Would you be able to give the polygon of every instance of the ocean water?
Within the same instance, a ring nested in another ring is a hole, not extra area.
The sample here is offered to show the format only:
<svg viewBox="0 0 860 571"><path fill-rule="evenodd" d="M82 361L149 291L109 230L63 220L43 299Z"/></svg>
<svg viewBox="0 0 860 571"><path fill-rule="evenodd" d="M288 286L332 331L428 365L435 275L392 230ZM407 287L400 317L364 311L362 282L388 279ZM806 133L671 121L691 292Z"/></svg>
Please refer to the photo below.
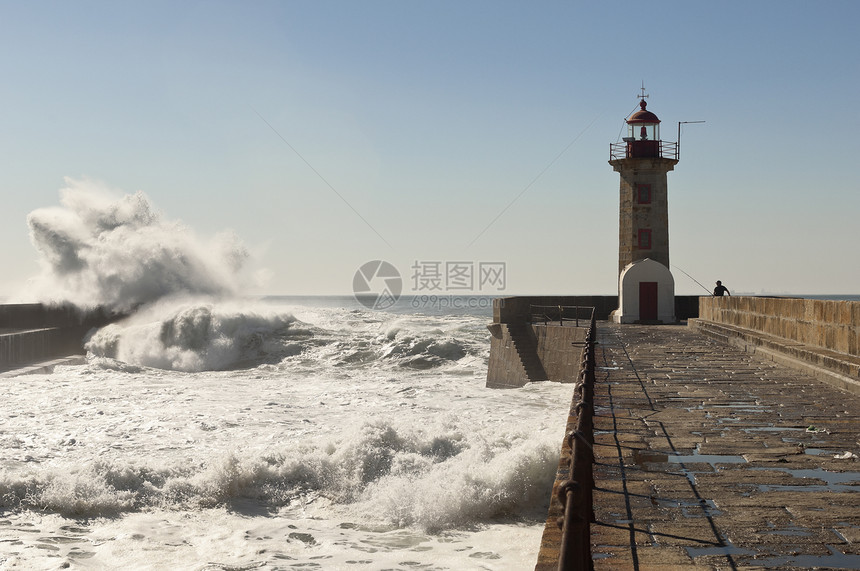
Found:
<svg viewBox="0 0 860 571"><path fill-rule="evenodd" d="M572 391L569 385L536 382L518 390L486 390L491 299L408 296L385 312L368 309L351 297L248 298L256 272L250 268L248 249L229 231L207 239L159 212L143 193L121 194L94 183L68 179L57 206L32 211L27 220L43 271L30 281L25 301L65 301L84 307L99 305L130 314L127 319L91 333L86 364L59 367L52 373L4 379L0 404L0 569L405 569L524 569L535 564Z"/></svg>
<svg viewBox="0 0 860 571"><path fill-rule="evenodd" d="M234 301L183 298L159 302L91 336L87 364L4 381L4 397L0 403L0 568L148 569L523 569L535 562L572 390L566 385L536 382L516 391L484 388L489 350L487 307L415 310L406 298L390 312L371 311L348 298L282 298Z"/></svg>

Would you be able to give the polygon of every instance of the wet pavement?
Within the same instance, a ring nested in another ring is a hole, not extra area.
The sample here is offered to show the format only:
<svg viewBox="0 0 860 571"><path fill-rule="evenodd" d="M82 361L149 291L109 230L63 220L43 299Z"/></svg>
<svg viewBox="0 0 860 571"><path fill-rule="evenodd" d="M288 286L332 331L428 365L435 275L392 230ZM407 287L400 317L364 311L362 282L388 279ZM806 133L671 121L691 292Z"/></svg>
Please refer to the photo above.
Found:
<svg viewBox="0 0 860 571"><path fill-rule="evenodd" d="M599 323L595 392L595 521L592 525L592 549L596 569L761 569L860 568L860 396L844 392L803 373L764 360L680 326L647 326Z"/></svg>

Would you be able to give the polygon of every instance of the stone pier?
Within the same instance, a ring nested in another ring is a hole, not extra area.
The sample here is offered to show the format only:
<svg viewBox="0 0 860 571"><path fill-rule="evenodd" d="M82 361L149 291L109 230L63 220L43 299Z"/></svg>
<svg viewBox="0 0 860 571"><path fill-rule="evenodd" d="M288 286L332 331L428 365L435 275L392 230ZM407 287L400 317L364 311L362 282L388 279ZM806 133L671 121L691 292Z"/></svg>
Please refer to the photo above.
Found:
<svg viewBox="0 0 860 571"><path fill-rule="evenodd" d="M621 569L860 568L860 396L820 381L810 374L683 327L598 324L597 371L595 389L595 465L594 522L590 528L595 569Z"/></svg>

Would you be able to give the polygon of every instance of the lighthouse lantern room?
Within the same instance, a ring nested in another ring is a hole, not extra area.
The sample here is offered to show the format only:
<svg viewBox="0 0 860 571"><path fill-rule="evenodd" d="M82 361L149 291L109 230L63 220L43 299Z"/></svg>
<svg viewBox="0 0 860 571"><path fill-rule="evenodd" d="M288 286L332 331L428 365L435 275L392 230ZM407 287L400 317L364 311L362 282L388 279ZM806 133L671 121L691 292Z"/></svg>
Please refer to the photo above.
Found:
<svg viewBox="0 0 860 571"><path fill-rule="evenodd" d="M640 110L634 113L627 119L628 135L624 140L626 144L627 157L656 157L660 155L660 121L656 115L646 109L647 103L643 97L640 102Z"/></svg>

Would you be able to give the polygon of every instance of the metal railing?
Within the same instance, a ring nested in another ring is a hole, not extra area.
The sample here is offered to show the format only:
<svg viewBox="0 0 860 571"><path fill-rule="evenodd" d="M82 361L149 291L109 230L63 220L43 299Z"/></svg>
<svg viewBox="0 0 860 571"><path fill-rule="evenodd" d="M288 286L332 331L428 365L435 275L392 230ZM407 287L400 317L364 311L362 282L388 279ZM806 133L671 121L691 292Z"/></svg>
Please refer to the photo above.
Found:
<svg viewBox="0 0 860 571"><path fill-rule="evenodd" d="M675 142L665 141L659 140L658 157L679 160L679 144ZM610 143L610 160L616 160L630 158L630 147L626 141L619 143Z"/></svg>
<svg viewBox="0 0 860 571"><path fill-rule="evenodd" d="M553 324L564 325L565 321L579 327L580 320L585 321L593 321L595 309L593 306L574 306L552 305L536 305L532 304L530 307L530 313L529 322L538 325L542 324L547 325Z"/></svg>
<svg viewBox="0 0 860 571"><path fill-rule="evenodd" d="M562 507L562 515L557 522L562 531L558 567L559 571L576 571L594 569L591 551L590 524L594 519L593 510L593 491L594 487L593 468L594 459L593 450L594 443L593 408L595 367L596 324L593 315L585 340L578 381L574 391L574 398L579 397L575 405L576 419L573 429L568 425L566 444L570 451L569 478L558 486L557 495Z"/></svg>

